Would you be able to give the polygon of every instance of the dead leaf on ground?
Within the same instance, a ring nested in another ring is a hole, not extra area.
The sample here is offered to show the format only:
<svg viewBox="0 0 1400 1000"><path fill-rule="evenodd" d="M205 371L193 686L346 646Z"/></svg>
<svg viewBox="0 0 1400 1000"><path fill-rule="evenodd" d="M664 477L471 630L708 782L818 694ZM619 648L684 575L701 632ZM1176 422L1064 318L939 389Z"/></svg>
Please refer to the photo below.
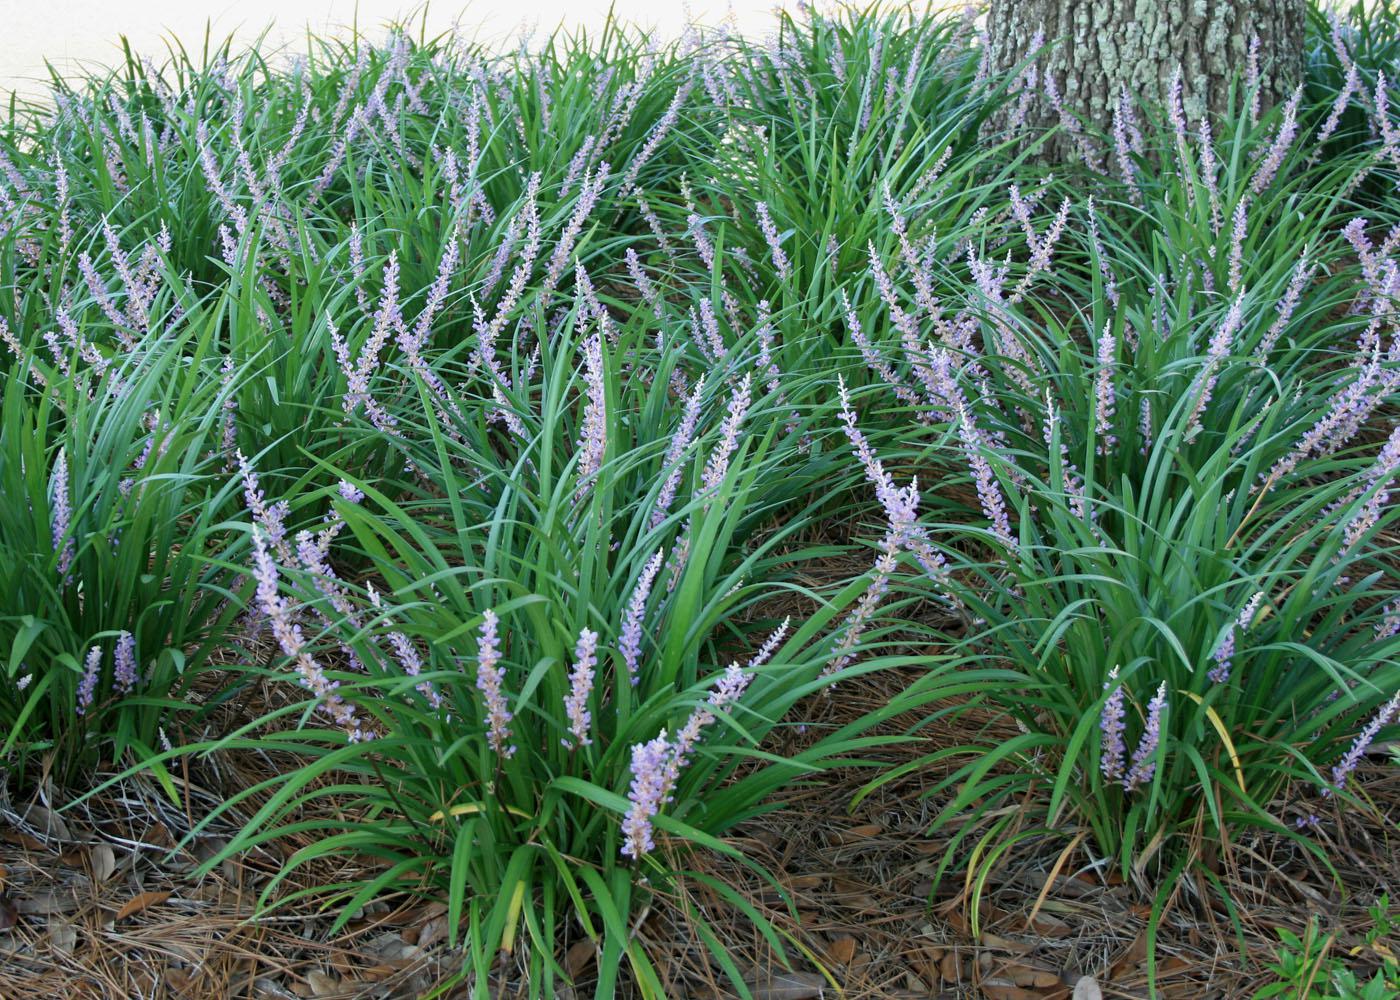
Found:
<svg viewBox="0 0 1400 1000"><path fill-rule="evenodd" d="M849 936L843 936L835 939L826 948L827 955L835 963L844 965L850 964L855 956L857 948L856 938Z"/></svg>
<svg viewBox="0 0 1400 1000"><path fill-rule="evenodd" d="M114 918L115 921L120 921L166 901L171 897L172 893L168 891L147 891L139 894L131 899L118 910Z"/></svg>
<svg viewBox="0 0 1400 1000"><path fill-rule="evenodd" d="M1003 971L1005 975L1010 976L1015 984L1022 987L1034 987L1040 989L1046 989L1060 984L1060 978L1057 973L1030 965L1013 964L1005 967Z"/></svg>
<svg viewBox="0 0 1400 1000"><path fill-rule="evenodd" d="M1102 1000L1102 993L1095 979L1090 976L1083 976L1075 984L1072 1000Z"/></svg>
<svg viewBox="0 0 1400 1000"><path fill-rule="evenodd" d="M342 985L338 978L316 970L307 973L307 982L312 991L312 995L316 997L328 997L338 995L342 990Z"/></svg>
<svg viewBox="0 0 1400 1000"><path fill-rule="evenodd" d="M188 973L183 970L175 968L167 968L163 975L163 982L166 987L182 995L193 995L194 983Z"/></svg>
<svg viewBox="0 0 1400 1000"><path fill-rule="evenodd" d="M427 948L447 938L448 923L445 916L436 916L424 923L418 933L416 943L419 948Z"/></svg>
<svg viewBox="0 0 1400 1000"><path fill-rule="evenodd" d="M989 1000L1041 1000L1042 996L1038 991L1023 988L1005 979L989 979L981 981L981 993Z"/></svg>
<svg viewBox="0 0 1400 1000"><path fill-rule="evenodd" d="M940 976L943 981L951 983L959 983L962 979L962 956L956 951L950 951L944 955L940 963Z"/></svg>
<svg viewBox="0 0 1400 1000"><path fill-rule="evenodd" d="M16 905L19 913L29 915L45 915L74 912L78 907L77 899L72 892L61 892L54 890L41 890L21 898Z"/></svg>
<svg viewBox="0 0 1400 1000"><path fill-rule="evenodd" d="M1136 970L1141 966L1147 955L1147 944L1145 935L1140 932L1130 946L1113 962L1108 976L1109 980L1116 980L1123 977L1125 973Z"/></svg>
<svg viewBox="0 0 1400 1000"><path fill-rule="evenodd" d="M54 920L49 923L48 931L50 944L54 951L65 956L72 955L77 943L77 930L72 924L62 920Z"/></svg>
<svg viewBox="0 0 1400 1000"><path fill-rule="evenodd" d="M58 813L36 802L29 807L24 816L25 823L37 831L43 837L61 840L72 840L72 834L68 825Z"/></svg>
<svg viewBox="0 0 1400 1000"><path fill-rule="evenodd" d="M593 962L597 949L595 944L590 940L585 938L573 944L568 950L565 956L564 967L567 973L571 978L575 978Z"/></svg>
<svg viewBox="0 0 1400 1000"><path fill-rule="evenodd" d="M100 844L89 850L89 861L93 878L95 883L103 883L110 879L116 870L116 861L113 849L108 844Z"/></svg>
<svg viewBox="0 0 1400 1000"><path fill-rule="evenodd" d="M774 972L770 974L761 973L751 976L746 982L756 1000L809 1000L820 997L828 983L823 977L814 973L796 972Z"/></svg>
<svg viewBox="0 0 1400 1000"><path fill-rule="evenodd" d="M988 932L983 932L979 941L983 947L1015 954L1027 954L1034 949L1034 945L1028 943L1007 938Z"/></svg>

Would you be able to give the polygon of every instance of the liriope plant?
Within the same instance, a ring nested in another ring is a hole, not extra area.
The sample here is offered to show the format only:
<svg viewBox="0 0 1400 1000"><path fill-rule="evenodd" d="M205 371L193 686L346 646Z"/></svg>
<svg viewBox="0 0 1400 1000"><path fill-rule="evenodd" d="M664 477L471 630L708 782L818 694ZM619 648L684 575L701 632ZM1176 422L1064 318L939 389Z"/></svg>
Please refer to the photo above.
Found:
<svg viewBox="0 0 1400 1000"><path fill-rule="evenodd" d="M261 720L273 732L245 742L303 754L306 766L228 800L227 809L269 794L229 853L307 825L305 808L334 786L345 802L337 818L265 888L270 904L291 872L331 853L369 854L385 861L375 878L309 892L340 907L339 926L361 904L391 887L436 893L447 901L451 940L464 933L476 958L469 974L485 996L497 951L518 949L531 995L550 995L568 979L558 960L571 939L588 938L600 949L598 995L611 996L623 958L644 992L661 995L659 975L629 929L629 921L653 891L665 891L688 847L736 853L719 838L734 824L765 810L771 791L864 744L858 728L844 728L787 760L763 752L759 744L797 701L822 689L832 671L872 669L882 661L854 662L890 628L885 618L855 613L866 579L815 594L800 583L796 571L833 549L800 541L812 518L804 500L824 470L784 428L790 411L763 386L752 358L734 353L710 370L683 369L634 322L620 324L583 294L528 353L514 337L483 345L465 382L427 365L391 368L358 403L355 420L392 427L406 472L374 479L326 464L342 481L324 488L325 519L296 532L291 515L306 508L306 498L277 498L257 473L255 457L241 459L248 508L253 606L283 654L267 670L305 686L309 700ZM716 945L719 965L742 979ZM794 614L767 610L782 598Z"/></svg>
<svg viewBox="0 0 1400 1000"><path fill-rule="evenodd" d="M878 408L901 400L910 423L864 455L867 475L884 498L894 489L874 455L928 483L963 483L967 504L944 522L924 521L916 538L932 546L927 583L973 625L953 640L964 670L986 682L973 704L1003 712L1021 734L993 745L970 741L908 766L944 769L931 794L946 797L936 823L956 826L943 863L980 858L971 885L1025 840L1082 834L1094 853L1154 894L1154 918L1183 870L1217 881L1216 866L1241 828L1262 827L1320 850L1306 834L1319 819L1295 798L1347 800L1347 780L1366 748L1396 721L1399 678L1389 535L1399 441L1384 415L1397 389L1393 265L1383 263L1364 222L1322 213L1311 230L1318 273L1294 263L1296 249L1261 232L1246 269L1243 245L1255 232L1244 226L1220 250L1258 283L1212 290L1208 281L1165 283L1127 238L1103 243L1088 205L1078 221L1089 268L1049 267L1044 236L1030 242L1049 293L1022 296L1010 280L1016 263L974 261L974 327L937 327L929 341L868 347L866 361L888 384L863 394ZM1035 803L1035 824L1017 823L1000 805ZM888 296L865 315L892 308Z"/></svg>
<svg viewBox="0 0 1400 1000"><path fill-rule="evenodd" d="M187 331L146 339L139 353L113 359L101 355L71 318L64 315L61 335L51 338L48 359L24 354L4 378L1 390L0 473L6 508L0 518L0 643L5 665L0 677L0 723L5 757L13 755L20 784L36 776L27 769L31 757L44 756L49 774L62 784L79 783L98 759L149 758L165 740L181 738L181 715L196 711L185 696L238 610L228 599L228 578L207 560L225 544L218 520L230 492L218 455L221 403L228 390L204 368L179 365L183 350L201 351Z"/></svg>

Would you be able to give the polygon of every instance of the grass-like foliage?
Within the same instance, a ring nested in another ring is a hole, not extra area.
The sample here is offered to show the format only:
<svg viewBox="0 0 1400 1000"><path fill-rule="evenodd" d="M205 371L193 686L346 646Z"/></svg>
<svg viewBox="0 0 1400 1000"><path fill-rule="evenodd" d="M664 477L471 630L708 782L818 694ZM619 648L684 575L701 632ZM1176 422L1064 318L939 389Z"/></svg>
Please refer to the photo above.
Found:
<svg viewBox="0 0 1400 1000"><path fill-rule="evenodd" d="M1191 121L1176 91L1163 108L1124 96L1109 121L1080 121L1030 62L993 73L974 17L879 8L777 17L767 40L696 28L668 43L617 24L492 52L453 36L312 39L294 56L213 46L55 86L44 103L11 102L0 137L0 747L14 788L90 792L98 766L154 767L237 749L297 763L257 788L233 789L212 822L238 814L244 831L207 865L292 833L306 844L263 889L264 904L336 906L338 928L381 892L439 896L474 995L556 996L571 986L563 955L584 940L597 948L588 990L662 996L674 988L636 930L648 907L699 879L752 918L780 956L793 951L747 900L688 866L688 851L738 852L726 834L775 803L775 792L897 737L873 727L913 711L966 722L964 739L908 766L931 770L946 870L977 884L1024 847L1078 850L1135 883L1158 912L1184 872L1230 899L1222 872L1247 827L1325 853L1313 833L1335 810L1368 808L1355 772L1400 716L1400 608L1394 574L1400 361L1400 126L1396 118L1400 15L1387 3L1310 12L1305 77L1291 100L1262 108L1248 67L1231 83L1225 112ZM923 672L882 711L808 735L792 758L771 750L798 705L895 663ZM383 862L360 880L292 892L288 878L340 854ZM231 732L207 731L214 707L270 687L284 693ZM700 910L686 912L719 971L746 993L742 970ZM1073 161L1048 164L1030 103L1048 101Z"/></svg>

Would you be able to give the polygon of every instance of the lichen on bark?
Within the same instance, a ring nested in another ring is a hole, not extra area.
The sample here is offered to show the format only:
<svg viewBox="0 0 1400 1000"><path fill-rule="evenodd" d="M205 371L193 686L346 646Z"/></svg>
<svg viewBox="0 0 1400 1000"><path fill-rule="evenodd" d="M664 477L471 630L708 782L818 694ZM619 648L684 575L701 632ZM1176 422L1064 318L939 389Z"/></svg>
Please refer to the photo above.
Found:
<svg viewBox="0 0 1400 1000"><path fill-rule="evenodd" d="M1301 77L1306 0L991 0L987 18L987 63L994 72L1009 72L1033 55L1032 47L1040 43L1037 86L1043 89L1048 74L1066 109L1084 121L1107 131L1117 101L1124 89L1134 100L1165 101L1173 75L1180 69L1186 115L1197 121L1206 110L1221 112L1227 99L1230 81L1236 74L1248 76L1252 42L1255 47L1260 108L1285 100ZM1053 126L1060 118L1049 100L1039 99L1028 103L1024 121L1033 126ZM988 120L988 133L1002 133L1016 113L1014 101ZM1051 142L1050 155L1069 155L1070 137L1062 135Z"/></svg>

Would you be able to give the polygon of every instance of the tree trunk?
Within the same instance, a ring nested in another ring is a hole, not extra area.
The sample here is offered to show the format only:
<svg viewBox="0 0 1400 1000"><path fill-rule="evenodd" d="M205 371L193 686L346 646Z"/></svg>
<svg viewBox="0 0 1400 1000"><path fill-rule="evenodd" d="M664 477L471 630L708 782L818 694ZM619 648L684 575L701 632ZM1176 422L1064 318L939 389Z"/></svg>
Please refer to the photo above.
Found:
<svg viewBox="0 0 1400 1000"><path fill-rule="evenodd" d="M1036 62L1038 98L1021 105L1026 123L1052 126L1060 121L1054 98L1084 122L1108 131L1121 93L1152 102L1165 102L1173 76L1180 68L1185 111L1189 119L1198 120L1207 108L1218 113L1224 108L1231 78L1238 73L1258 80L1262 108L1285 99L1301 79L1306 0L991 0L987 23L988 66L995 73L1010 73L1040 47ZM1016 98L988 126L995 133L1019 121ZM1066 155L1072 147L1072 137L1062 134L1050 155Z"/></svg>

